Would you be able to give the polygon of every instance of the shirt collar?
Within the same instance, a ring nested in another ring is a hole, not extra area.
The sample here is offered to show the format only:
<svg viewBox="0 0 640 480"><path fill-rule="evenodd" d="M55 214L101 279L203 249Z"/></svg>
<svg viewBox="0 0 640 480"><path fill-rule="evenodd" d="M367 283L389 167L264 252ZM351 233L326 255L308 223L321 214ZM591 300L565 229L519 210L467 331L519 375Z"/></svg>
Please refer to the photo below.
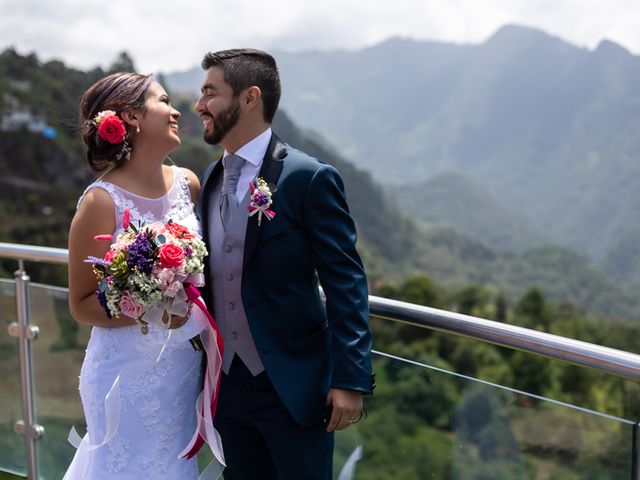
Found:
<svg viewBox="0 0 640 480"><path fill-rule="evenodd" d="M262 162L266 153L272 136L272 131L270 127L268 129L244 145L234 153L255 166L259 166ZM224 158L230 153L225 150L223 157Z"/></svg>

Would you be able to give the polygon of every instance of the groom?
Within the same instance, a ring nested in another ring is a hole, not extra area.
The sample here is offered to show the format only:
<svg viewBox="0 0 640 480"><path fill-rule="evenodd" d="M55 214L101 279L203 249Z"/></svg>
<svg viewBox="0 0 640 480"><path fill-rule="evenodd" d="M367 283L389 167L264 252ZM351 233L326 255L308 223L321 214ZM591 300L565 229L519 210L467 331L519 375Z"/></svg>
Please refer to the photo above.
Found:
<svg viewBox="0 0 640 480"><path fill-rule="evenodd" d="M223 373L215 425L221 435L227 464L225 479L330 479L334 430L344 429L361 417L363 394L372 393L371 338L368 323L367 283L362 263L355 247L356 232L346 201L342 179L336 169L286 145L269 128L280 99L280 82L275 59L265 52L245 48L205 54L202 64L206 76L195 108L203 121L205 141L225 148L222 160L211 165L202 177L202 194L199 209L203 232L210 252L205 297L219 325L224 341ZM257 179L265 180L263 203L250 215L251 190ZM318 281L326 294L326 307L318 294Z"/></svg>

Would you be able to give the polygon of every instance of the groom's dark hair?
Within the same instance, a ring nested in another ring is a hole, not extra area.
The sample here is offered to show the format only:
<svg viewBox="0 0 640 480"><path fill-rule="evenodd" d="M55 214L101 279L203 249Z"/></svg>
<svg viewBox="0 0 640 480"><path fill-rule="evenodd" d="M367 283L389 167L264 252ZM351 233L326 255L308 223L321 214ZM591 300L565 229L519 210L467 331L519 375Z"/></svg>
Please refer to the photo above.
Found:
<svg viewBox="0 0 640 480"><path fill-rule="evenodd" d="M231 49L215 52L210 52L205 55L201 63L202 69L207 70L211 67L220 67L224 73L224 80L232 89L235 96L239 95L244 90L254 85L261 89L264 108L264 120L271 124L279 103L281 91L279 75L275 59L269 54L263 51L254 49Z"/></svg>

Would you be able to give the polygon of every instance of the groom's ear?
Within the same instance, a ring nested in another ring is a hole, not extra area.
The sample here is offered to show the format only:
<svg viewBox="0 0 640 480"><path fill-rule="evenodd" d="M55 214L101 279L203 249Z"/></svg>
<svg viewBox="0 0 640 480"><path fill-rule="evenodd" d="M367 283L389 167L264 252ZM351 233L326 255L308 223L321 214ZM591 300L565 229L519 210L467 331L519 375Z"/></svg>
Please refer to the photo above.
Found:
<svg viewBox="0 0 640 480"><path fill-rule="evenodd" d="M262 94L260 88L257 86L251 86L245 90L244 94L242 97L242 103L245 110L249 111L253 110L261 105L261 96Z"/></svg>

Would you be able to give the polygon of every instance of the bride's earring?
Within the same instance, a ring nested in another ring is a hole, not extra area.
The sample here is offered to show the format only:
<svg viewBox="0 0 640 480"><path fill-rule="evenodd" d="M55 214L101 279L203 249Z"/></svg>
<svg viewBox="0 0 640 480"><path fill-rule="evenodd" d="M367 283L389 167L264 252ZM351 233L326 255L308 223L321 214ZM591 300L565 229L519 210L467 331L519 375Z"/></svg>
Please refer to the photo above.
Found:
<svg viewBox="0 0 640 480"><path fill-rule="evenodd" d="M140 128L138 125L136 128L136 134L139 134L140 132Z"/></svg>

